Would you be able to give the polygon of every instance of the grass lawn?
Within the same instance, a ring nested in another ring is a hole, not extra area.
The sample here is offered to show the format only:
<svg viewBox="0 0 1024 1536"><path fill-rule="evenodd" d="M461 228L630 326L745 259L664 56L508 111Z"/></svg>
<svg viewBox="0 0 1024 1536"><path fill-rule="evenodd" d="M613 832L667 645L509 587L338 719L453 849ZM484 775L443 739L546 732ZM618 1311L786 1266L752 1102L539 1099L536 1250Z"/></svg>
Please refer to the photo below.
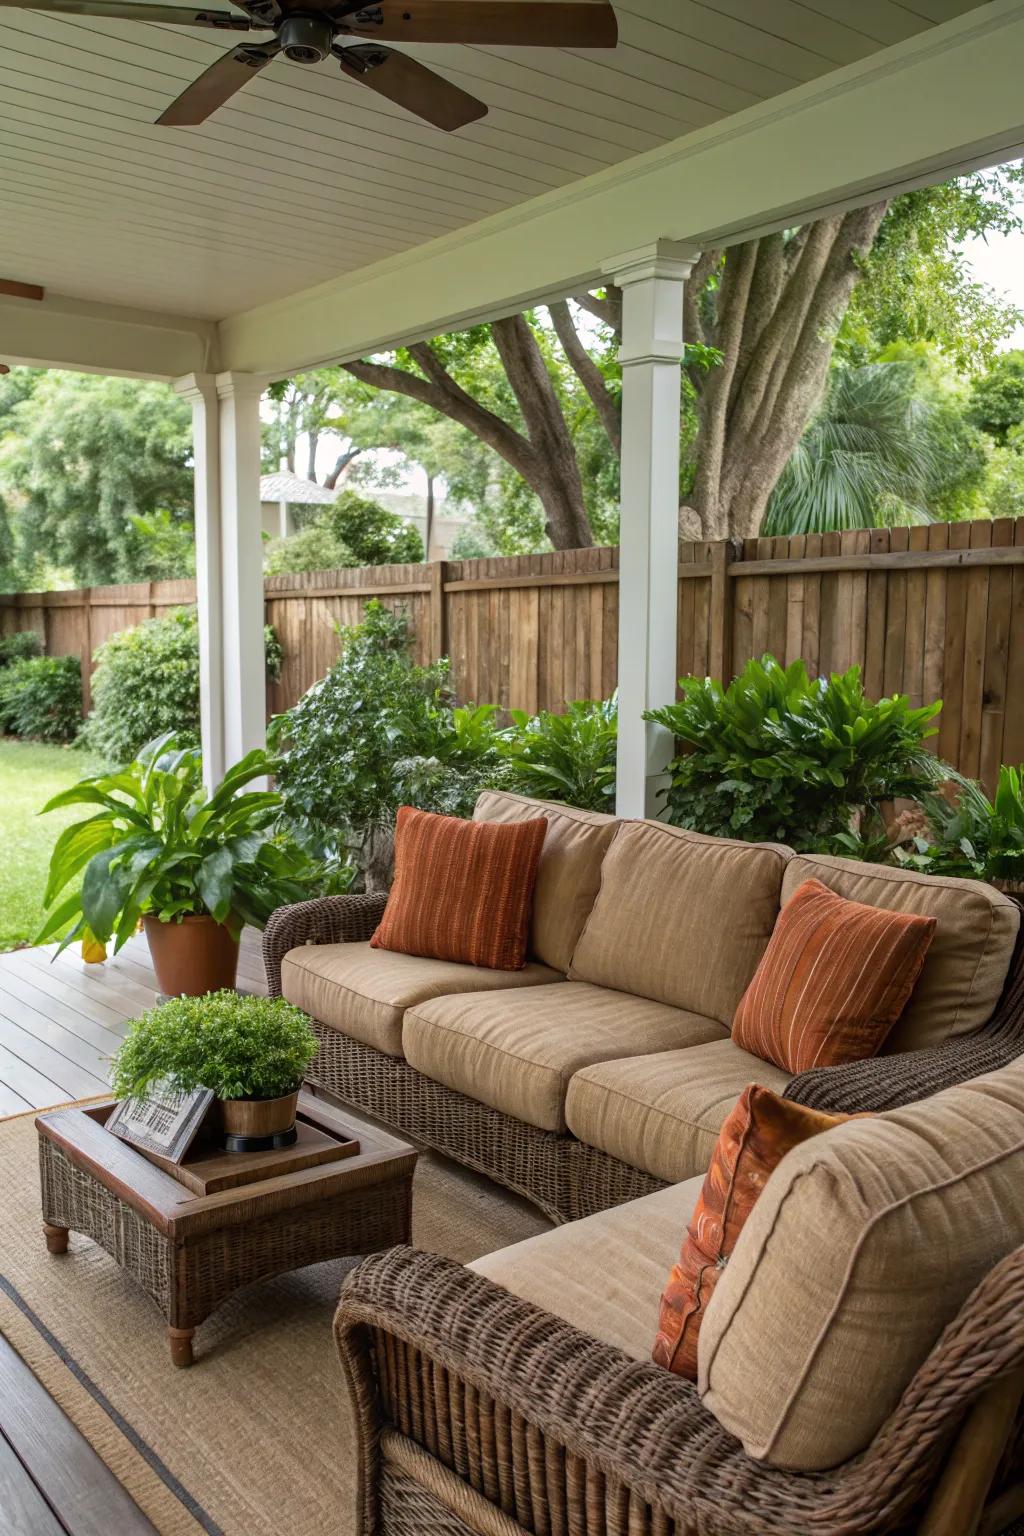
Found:
<svg viewBox="0 0 1024 1536"><path fill-rule="evenodd" d="M40 818L37 813L49 798L87 774L98 771L98 765L87 754L71 748L0 738L0 825L3 829L3 848L0 863L0 951L33 938L41 923L43 912L42 902L51 851L58 833L67 824L89 814L89 807L73 806Z"/></svg>

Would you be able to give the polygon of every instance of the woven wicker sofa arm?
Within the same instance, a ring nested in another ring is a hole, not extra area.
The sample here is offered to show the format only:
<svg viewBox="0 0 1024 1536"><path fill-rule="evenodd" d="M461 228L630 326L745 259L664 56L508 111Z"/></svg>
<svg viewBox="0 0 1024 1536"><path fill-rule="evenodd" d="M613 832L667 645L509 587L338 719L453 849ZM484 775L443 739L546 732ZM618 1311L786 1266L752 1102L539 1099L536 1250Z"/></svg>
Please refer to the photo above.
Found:
<svg viewBox="0 0 1024 1536"><path fill-rule="evenodd" d="M1024 1249L1014 1253L990 1273L947 1329L866 1453L832 1472L794 1474L753 1461L702 1405L693 1384L623 1354L450 1261L401 1247L365 1260L345 1281L334 1330L359 1422L363 1534L376 1536L375 1500L380 1433L390 1427L416 1443L526 1530L544 1529L548 1510L564 1510L568 1536L607 1536L623 1530L685 1529L689 1536L789 1536L795 1530L819 1536L847 1536L856 1530L893 1531L931 1494L957 1427L990 1386L1018 1374L1024 1359Z"/></svg>
<svg viewBox="0 0 1024 1536"><path fill-rule="evenodd" d="M272 914L266 925L263 940L263 957L269 993L273 997L281 996L281 963L287 951L305 944L324 944L367 941L378 925L387 901L386 893L333 896L311 900L280 908Z"/></svg>

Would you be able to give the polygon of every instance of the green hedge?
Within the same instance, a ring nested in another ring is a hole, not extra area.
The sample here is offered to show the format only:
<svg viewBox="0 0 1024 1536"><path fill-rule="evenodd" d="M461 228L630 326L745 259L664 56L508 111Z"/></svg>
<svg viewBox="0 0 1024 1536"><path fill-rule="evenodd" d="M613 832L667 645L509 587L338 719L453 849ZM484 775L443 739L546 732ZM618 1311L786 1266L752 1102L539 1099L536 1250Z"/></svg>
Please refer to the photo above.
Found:
<svg viewBox="0 0 1024 1536"><path fill-rule="evenodd" d="M0 669L6 668L17 661L41 656L43 648L42 639L36 631L20 631L0 637Z"/></svg>
<svg viewBox="0 0 1024 1536"><path fill-rule="evenodd" d="M32 656L7 664L0 673L0 733L58 743L71 742L81 726L82 697L80 660L71 656Z"/></svg>

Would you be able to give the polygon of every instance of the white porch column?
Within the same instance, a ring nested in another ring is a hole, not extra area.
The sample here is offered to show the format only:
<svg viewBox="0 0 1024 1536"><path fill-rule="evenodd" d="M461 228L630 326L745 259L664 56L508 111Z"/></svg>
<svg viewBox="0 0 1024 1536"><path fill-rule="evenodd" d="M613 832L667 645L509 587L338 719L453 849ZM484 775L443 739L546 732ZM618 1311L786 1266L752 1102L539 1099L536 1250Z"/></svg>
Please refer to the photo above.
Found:
<svg viewBox="0 0 1024 1536"><path fill-rule="evenodd" d="M260 465L260 399L263 381L251 374L222 373L215 376L220 409L220 506L223 675L224 749L227 767L266 741L266 715L262 525L259 489Z"/></svg>
<svg viewBox="0 0 1024 1536"><path fill-rule="evenodd" d="M219 780L225 771L223 696L223 641L221 619L220 490L219 463L219 403L214 376L193 374L175 381L175 391L192 405L193 433L196 578L200 657L200 710L204 779L208 792Z"/></svg>
<svg viewBox="0 0 1024 1536"><path fill-rule="evenodd" d="M605 263L604 274L622 289L622 425L618 666L619 720L616 811L620 816L651 817L660 809L656 799L672 749L671 737L662 727L643 721L642 712L674 700L677 671L677 589L683 286L699 253L692 247L661 240Z"/></svg>

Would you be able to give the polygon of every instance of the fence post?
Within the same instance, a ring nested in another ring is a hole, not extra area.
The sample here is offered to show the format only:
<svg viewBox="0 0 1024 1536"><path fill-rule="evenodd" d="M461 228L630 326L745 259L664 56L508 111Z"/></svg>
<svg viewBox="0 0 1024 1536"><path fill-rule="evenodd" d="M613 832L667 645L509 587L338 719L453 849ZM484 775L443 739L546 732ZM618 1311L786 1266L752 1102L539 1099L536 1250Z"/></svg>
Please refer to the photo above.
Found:
<svg viewBox="0 0 1024 1536"><path fill-rule="evenodd" d="M93 647L92 640L92 597L93 589L90 587L83 590L84 624L84 641L82 650L81 665L82 700L83 716L87 716L91 709L91 680Z"/></svg>
<svg viewBox="0 0 1024 1536"><path fill-rule="evenodd" d="M735 554L732 540L720 540L713 543L711 549L711 566L709 616L710 625L708 667L710 676L726 687L732 677L732 636L733 622L732 603L733 589L728 567Z"/></svg>
<svg viewBox="0 0 1024 1536"><path fill-rule="evenodd" d="M445 583L447 574L447 561L442 560L429 562L430 601L429 616L430 660L435 660L447 654L447 621Z"/></svg>

